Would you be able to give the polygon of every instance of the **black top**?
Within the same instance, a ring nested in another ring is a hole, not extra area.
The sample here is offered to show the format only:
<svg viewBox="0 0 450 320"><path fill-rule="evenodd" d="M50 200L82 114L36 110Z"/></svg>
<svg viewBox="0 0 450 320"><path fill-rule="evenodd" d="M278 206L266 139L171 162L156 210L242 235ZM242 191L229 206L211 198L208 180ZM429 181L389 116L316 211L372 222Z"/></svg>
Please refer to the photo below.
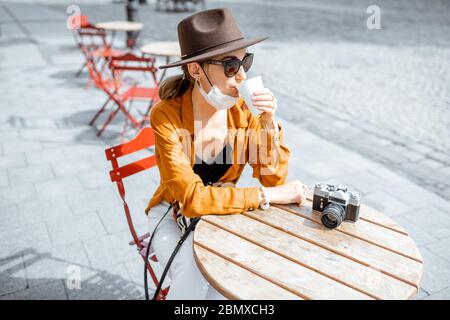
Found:
<svg viewBox="0 0 450 320"><path fill-rule="evenodd" d="M220 180L220 178L224 175L231 165L231 148L229 144L227 144L216 157L213 162L209 164L199 159L196 155L196 162L193 168L194 172L200 176L205 186L206 185L210 185Z"/></svg>

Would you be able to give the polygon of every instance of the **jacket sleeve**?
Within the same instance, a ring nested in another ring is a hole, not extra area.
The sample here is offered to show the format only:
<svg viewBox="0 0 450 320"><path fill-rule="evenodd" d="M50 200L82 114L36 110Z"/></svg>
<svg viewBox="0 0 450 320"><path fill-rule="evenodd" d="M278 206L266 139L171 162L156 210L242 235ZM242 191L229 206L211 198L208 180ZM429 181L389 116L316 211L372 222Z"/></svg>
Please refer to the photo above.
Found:
<svg viewBox="0 0 450 320"><path fill-rule="evenodd" d="M182 211L185 216L190 217L197 217L206 214L228 214L239 213L257 208L259 204L259 187L243 188L204 186L200 177L193 171L189 158L183 149L183 145L176 131L178 126L173 124L162 108L155 107L150 116L150 123L155 135L155 144L158 166L160 171L161 179L167 186L174 199L178 201L182 206Z"/></svg>
<svg viewBox="0 0 450 320"><path fill-rule="evenodd" d="M251 153L248 155L249 163L253 169L253 177L258 179L263 186L270 187L284 184L288 173L288 162L291 151L283 142L283 131L281 125L274 120L272 126L262 124L260 116L256 117L250 114L249 125L250 132L249 137L249 147L246 149Z"/></svg>

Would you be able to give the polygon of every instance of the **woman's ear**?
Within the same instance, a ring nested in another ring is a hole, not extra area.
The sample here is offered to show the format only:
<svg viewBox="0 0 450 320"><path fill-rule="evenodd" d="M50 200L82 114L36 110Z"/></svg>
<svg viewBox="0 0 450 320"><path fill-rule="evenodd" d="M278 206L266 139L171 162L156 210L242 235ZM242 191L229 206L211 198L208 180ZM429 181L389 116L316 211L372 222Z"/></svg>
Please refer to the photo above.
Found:
<svg viewBox="0 0 450 320"><path fill-rule="evenodd" d="M201 69L200 65L196 62L191 63L187 64L188 71L191 77L195 79L196 79L200 78L201 74Z"/></svg>

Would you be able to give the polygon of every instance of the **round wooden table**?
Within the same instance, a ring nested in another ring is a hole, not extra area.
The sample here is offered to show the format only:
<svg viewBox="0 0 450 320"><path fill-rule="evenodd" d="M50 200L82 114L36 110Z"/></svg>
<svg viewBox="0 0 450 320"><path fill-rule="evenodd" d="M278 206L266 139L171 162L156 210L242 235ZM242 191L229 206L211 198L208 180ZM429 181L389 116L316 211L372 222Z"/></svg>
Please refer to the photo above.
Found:
<svg viewBox="0 0 450 320"><path fill-rule="evenodd" d="M417 293L423 272L423 264L421 255L417 247L406 231L384 214L364 205L360 209L360 219L355 223L343 222L337 229L329 230L322 226L318 212L312 210L312 205L309 200L304 206L290 205L273 205L268 211L258 210L250 211L235 215L208 215L203 217L196 227L194 237L194 252L197 263L205 278L221 293L229 299L406 299L412 299Z"/></svg>
<svg viewBox="0 0 450 320"><path fill-rule="evenodd" d="M143 24L138 22L122 21L109 21L107 22L103 22L97 23L96 22L95 27L107 30L114 31L139 31L143 29Z"/></svg>
<svg viewBox="0 0 450 320"><path fill-rule="evenodd" d="M140 49L142 52L147 54L168 57L180 57L181 55L180 48L178 42L174 41L168 41L164 42L154 42L143 45Z"/></svg>
<svg viewBox="0 0 450 320"><path fill-rule="evenodd" d="M173 57L177 58L181 57L180 48L178 42L174 41L167 41L165 42L153 42L144 45L139 49L145 54L156 56L161 56L166 58L165 65L169 63L171 58ZM167 69L165 69L157 82L161 82L164 79Z"/></svg>
<svg viewBox="0 0 450 320"><path fill-rule="evenodd" d="M135 33L137 34L133 37L136 39L139 33L143 28L143 23L126 21L107 21L109 22L104 22L96 23L94 26L101 29L107 30L112 32L110 43L110 45L112 48L115 37L117 31L121 31L131 33ZM128 44L127 42L127 46L131 46Z"/></svg>

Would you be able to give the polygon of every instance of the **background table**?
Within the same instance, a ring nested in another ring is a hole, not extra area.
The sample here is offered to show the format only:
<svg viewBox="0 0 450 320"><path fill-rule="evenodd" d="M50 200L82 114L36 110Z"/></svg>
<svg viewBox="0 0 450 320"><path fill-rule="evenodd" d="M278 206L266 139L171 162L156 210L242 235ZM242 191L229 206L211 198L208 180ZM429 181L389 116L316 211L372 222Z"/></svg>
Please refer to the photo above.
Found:
<svg viewBox="0 0 450 320"><path fill-rule="evenodd" d="M107 30L116 31L139 31L143 29L143 24L138 22L120 21L110 21L108 22L103 22L97 23L96 22L95 27Z"/></svg>
<svg viewBox="0 0 450 320"><path fill-rule="evenodd" d="M417 293L423 272L423 264L421 255L415 244L405 231L386 215L366 206L361 207L359 221L355 224L344 222L337 229L329 230L322 226L318 212L312 210L310 200L306 205L301 207L294 205L273 206L267 211L257 210L235 215L205 215L196 227L194 237L194 252L197 263L204 276L217 290L230 299L411 299Z"/></svg>
<svg viewBox="0 0 450 320"><path fill-rule="evenodd" d="M181 56L180 48L178 42L174 41L169 41L165 42L154 42L143 45L140 49L143 53L156 56L161 56L166 58L165 65L169 63L172 57L180 58ZM158 82L160 82L164 79L167 69L164 70Z"/></svg>
<svg viewBox="0 0 450 320"><path fill-rule="evenodd" d="M112 48L115 37L115 35L117 31L133 32L138 32L142 30L144 25L143 24L138 22L122 21L107 21L109 22L104 22L96 23L94 26L101 29L107 30L112 32L112 34L110 42L110 45ZM137 33L135 37L136 39L137 37Z"/></svg>

